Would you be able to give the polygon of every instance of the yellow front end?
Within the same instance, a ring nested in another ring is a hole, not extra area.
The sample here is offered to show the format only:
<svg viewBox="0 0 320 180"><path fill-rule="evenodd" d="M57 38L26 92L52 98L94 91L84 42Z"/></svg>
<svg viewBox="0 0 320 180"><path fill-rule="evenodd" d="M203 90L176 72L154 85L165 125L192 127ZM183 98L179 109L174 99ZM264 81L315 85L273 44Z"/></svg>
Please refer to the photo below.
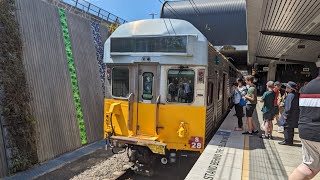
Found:
<svg viewBox="0 0 320 180"><path fill-rule="evenodd" d="M114 135L126 137L134 139L149 140L160 142L166 144L166 149L171 150L179 150L198 151L202 152L204 148L205 136L206 107L177 105L171 104L160 104L157 108L156 104L146 104L134 102L130 105L129 109L129 104L127 100L105 99L104 106L104 138L107 138L108 133L114 131ZM144 144L151 149L153 153L159 154L163 154L163 151L159 152L156 150L152 150L152 145ZM110 117L112 113L112 118ZM112 123L113 129L111 126Z"/></svg>

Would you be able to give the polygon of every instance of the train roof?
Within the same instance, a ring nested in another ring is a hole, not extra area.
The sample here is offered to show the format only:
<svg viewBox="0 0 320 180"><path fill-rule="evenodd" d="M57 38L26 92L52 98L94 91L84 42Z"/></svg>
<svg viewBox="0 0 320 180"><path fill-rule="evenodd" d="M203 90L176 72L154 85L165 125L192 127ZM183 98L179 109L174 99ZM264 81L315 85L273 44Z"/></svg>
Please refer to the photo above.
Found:
<svg viewBox="0 0 320 180"><path fill-rule="evenodd" d="M119 27L118 27L116 31L112 33L110 37L119 37L146 36L152 36L150 35L159 36L182 35L195 35L197 36L199 41L207 41L206 37L195 27L190 23L184 20L174 19L150 19L146 20L142 20L131 22L124 24Z"/></svg>

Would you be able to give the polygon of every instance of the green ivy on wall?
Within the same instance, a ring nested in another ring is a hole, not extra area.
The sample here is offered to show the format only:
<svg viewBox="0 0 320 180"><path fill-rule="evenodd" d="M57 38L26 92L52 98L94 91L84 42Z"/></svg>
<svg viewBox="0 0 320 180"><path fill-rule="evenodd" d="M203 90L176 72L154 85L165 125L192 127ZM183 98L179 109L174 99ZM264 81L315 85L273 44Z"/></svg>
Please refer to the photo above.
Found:
<svg viewBox="0 0 320 180"><path fill-rule="evenodd" d="M68 64L68 68L70 73L72 86L74 101L76 107L78 123L80 131L81 140L82 144L86 144L87 142L86 132L81 104L79 92L79 88L76 73L74 62L71 45L70 36L69 36L67 20L65 12L63 9L59 9L60 20L62 28L63 35L66 52Z"/></svg>

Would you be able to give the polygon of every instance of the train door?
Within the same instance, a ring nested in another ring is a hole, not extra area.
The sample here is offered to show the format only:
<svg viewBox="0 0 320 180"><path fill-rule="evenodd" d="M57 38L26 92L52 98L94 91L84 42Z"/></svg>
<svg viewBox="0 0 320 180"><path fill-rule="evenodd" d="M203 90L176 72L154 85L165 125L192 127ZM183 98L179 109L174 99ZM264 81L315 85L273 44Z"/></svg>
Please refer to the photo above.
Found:
<svg viewBox="0 0 320 180"><path fill-rule="evenodd" d="M159 91L159 82L158 65L140 65L139 63L138 68L139 73L138 84L138 91L137 120L137 135L156 136L156 127L155 129L156 123L156 101L158 97Z"/></svg>

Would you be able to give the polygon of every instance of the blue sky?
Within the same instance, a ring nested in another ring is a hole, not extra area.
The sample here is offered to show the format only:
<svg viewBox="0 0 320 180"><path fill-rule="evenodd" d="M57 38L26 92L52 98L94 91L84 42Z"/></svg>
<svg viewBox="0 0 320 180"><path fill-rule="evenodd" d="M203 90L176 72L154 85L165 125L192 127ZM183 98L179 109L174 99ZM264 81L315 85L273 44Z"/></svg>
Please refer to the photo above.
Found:
<svg viewBox="0 0 320 180"><path fill-rule="evenodd" d="M158 14L154 17L159 17L160 11L162 4L158 1L160 0L86 0L89 2L103 9L108 11L113 14L119 17L128 21L132 21L137 20L150 18L152 17L148 14L151 13L156 13ZM164 0L160 1L164 2Z"/></svg>

